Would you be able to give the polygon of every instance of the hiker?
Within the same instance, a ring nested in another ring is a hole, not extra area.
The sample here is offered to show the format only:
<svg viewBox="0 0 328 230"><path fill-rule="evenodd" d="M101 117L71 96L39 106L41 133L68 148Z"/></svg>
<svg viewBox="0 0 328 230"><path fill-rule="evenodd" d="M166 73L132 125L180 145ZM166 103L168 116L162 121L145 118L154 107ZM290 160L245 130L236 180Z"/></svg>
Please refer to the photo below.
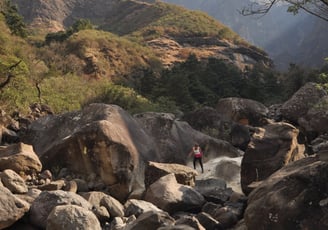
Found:
<svg viewBox="0 0 328 230"><path fill-rule="evenodd" d="M189 154L190 157L193 153L193 165L195 170L196 168L196 161L198 161L201 167L202 171L202 173L204 172L203 168L202 157L203 154L201 149L199 145L196 142L193 147L191 152Z"/></svg>

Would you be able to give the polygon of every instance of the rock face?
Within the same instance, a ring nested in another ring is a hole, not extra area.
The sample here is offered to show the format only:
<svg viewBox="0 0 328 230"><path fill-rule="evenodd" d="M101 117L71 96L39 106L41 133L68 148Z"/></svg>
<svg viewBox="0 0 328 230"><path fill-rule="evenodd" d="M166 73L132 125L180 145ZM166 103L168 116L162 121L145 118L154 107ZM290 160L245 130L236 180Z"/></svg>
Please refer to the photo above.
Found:
<svg viewBox="0 0 328 230"><path fill-rule="evenodd" d="M150 137L153 138L156 145L156 151L159 156L158 161L168 163L177 163L184 164L188 161L187 156L195 142L199 143L204 151L204 159L210 159L219 156L227 156L234 157L239 156L239 152L229 142L216 139L195 130L187 123L176 118L173 114L148 112L148 113L137 114L134 117L140 124Z"/></svg>
<svg viewBox="0 0 328 230"><path fill-rule="evenodd" d="M136 184L135 179L135 171L139 166L139 156L154 158L153 143L138 125L136 121L125 111L116 105L92 104L81 111L64 114L60 116L52 116L41 118L32 124L27 135L25 141L33 145L36 152L39 156L45 168L54 169L68 168L70 171L84 175L86 177L93 174L100 178L102 182L109 186L119 185L120 189L120 193L124 198L131 190L131 185Z"/></svg>
<svg viewBox="0 0 328 230"><path fill-rule="evenodd" d="M241 165L241 184L243 192L247 195L253 189L249 186L253 182L257 182L265 179L277 170L293 161L300 159L304 157L304 146L299 144L298 143L297 138L299 131L293 126L287 123L279 122L281 123L274 123L266 125L262 128L258 128L257 132L254 133L252 139L245 152Z"/></svg>
<svg viewBox="0 0 328 230"><path fill-rule="evenodd" d="M224 129L223 125L221 121L221 118L218 112L214 108L210 107L204 107L188 113L187 113L183 115L182 119L186 121L195 129L199 131L205 131L209 129L213 129L217 130L218 133L216 137L224 137ZM219 139L223 139L225 138L221 138Z"/></svg>
<svg viewBox="0 0 328 230"><path fill-rule="evenodd" d="M251 192L248 199L248 205L246 209L244 217L246 225L248 229L270 229L274 230L283 229L315 229L322 230L328 228L328 201L327 197L328 189L326 185L328 178L328 166L327 162L318 161L315 157L310 157L291 163L272 175Z"/></svg>

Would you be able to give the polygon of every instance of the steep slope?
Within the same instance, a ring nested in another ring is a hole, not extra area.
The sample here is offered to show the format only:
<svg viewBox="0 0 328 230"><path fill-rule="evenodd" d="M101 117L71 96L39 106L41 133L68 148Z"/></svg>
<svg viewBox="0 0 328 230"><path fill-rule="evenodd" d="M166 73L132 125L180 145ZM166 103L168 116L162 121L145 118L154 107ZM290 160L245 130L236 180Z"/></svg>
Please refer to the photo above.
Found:
<svg viewBox="0 0 328 230"><path fill-rule="evenodd" d="M286 12L286 7L282 5L272 8L270 12L264 16L243 16L238 12L244 7L250 4L249 0L182 0L162 0L165 2L180 5L193 10L201 10L207 13L213 17L221 21L238 33L243 38L259 47L263 48L270 56L273 60L277 68L281 70L287 69L290 63L299 64L306 67L321 67L324 63L324 58L327 57L328 43L327 44L328 28L327 23L317 18L301 12L295 16Z"/></svg>
<svg viewBox="0 0 328 230"><path fill-rule="evenodd" d="M216 57L227 61L233 63L242 69L253 66L256 62L269 66L272 64L265 52L251 45L242 39L235 33L227 27L214 19L203 13L195 11L190 11L183 8L160 2L153 2L153 3L137 1L103 0L71 0L67 1L59 0L54 1L36 0L29 6L27 2L23 0L14 0L13 2L17 4L21 13L29 24L33 27L38 29L42 28L45 32L52 31L57 31L66 28L74 23L77 19L84 18L89 19L99 29L105 30L126 37L143 45L151 47L161 59L164 65L168 66L186 59L190 53L194 53L200 58Z"/></svg>

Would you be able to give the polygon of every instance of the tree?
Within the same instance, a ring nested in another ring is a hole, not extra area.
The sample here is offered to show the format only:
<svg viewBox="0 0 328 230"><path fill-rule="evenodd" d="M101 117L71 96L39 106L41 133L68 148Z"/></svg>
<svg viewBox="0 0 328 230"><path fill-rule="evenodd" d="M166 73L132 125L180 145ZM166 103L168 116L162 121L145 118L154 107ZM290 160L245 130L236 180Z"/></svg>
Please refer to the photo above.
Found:
<svg viewBox="0 0 328 230"><path fill-rule="evenodd" d="M287 3L288 7L287 11L296 14L301 10L302 10L323 20L328 21L328 0L263 0L261 1L253 1L246 7L245 7L241 10L241 14L244 15L265 14L270 11L271 8L275 5L281 3Z"/></svg>
<svg viewBox="0 0 328 230"><path fill-rule="evenodd" d="M68 31L61 31L50 33L47 34L45 38L45 44L49 45L50 43L55 42L63 42L69 38L72 35L82 30L93 29L93 25L91 24L90 20L86 19L78 19L71 27L66 30Z"/></svg>
<svg viewBox="0 0 328 230"><path fill-rule="evenodd" d="M19 15L17 7L13 5L11 5L10 1L6 1L2 3L1 8L1 13L4 15L6 23L10 30L11 30L12 34L19 36L23 38L27 37L28 34L26 26L21 15Z"/></svg>
<svg viewBox="0 0 328 230"><path fill-rule="evenodd" d="M93 29L93 26L90 20L88 19L78 19L78 20L74 22L74 23L71 27L72 33L75 33L82 30Z"/></svg>

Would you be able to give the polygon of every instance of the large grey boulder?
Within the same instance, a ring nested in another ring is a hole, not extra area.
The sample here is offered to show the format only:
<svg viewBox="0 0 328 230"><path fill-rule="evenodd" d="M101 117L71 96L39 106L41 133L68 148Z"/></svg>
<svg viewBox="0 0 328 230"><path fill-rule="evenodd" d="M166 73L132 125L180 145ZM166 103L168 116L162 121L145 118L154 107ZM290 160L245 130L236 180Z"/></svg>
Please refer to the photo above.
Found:
<svg viewBox="0 0 328 230"><path fill-rule="evenodd" d="M225 123L221 121L221 118L219 112L214 108L205 106L205 107L200 108L190 112L184 114L181 119L187 122L193 128L201 132L206 133L213 137L220 139L227 140L227 133L225 127Z"/></svg>
<svg viewBox="0 0 328 230"><path fill-rule="evenodd" d="M93 182L97 179L110 189L111 193L116 199L124 200L134 190L140 189L143 185L143 178L136 178L139 172L142 163L140 158L157 159L153 141L143 130L131 115L116 105L96 104L91 104L80 111L72 112L56 116L47 116L39 119L32 123L24 139L33 146L41 161L45 168L50 169L59 169L66 168L72 172L79 175L87 180L90 175L96 175L88 180Z"/></svg>
<svg viewBox="0 0 328 230"><path fill-rule="evenodd" d="M245 223L248 229L270 229L274 230L287 229L314 229L321 230L328 229L328 200L327 196L328 192L327 182L328 178L328 166L327 162L320 161L315 157L308 157L291 163L279 170L264 181L248 195L248 204L244 216Z"/></svg>
<svg viewBox="0 0 328 230"><path fill-rule="evenodd" d="M246 150L241 163L241 187L244 194L248 195L253 188L253 182L257 182L265 179L288 163L300 159L304 157L304 146L298 143L297 138L299 131L297 128L290 124L282 122L272 123L267 125L262 128L258 128L256 132L253 134L252 139Z"/></svg>
<svg viewBox="0 0 328 230"><path fill-rule="evenodd" d="M216 110L217 110L221 117L222 121L231 121L242 124L246 125L257 126L261 126L262 122L262 119L267 117L269 110L266 106L259 102L249 99L230 97L232 98L224 98L219 100L216 106Z"/></svg>

